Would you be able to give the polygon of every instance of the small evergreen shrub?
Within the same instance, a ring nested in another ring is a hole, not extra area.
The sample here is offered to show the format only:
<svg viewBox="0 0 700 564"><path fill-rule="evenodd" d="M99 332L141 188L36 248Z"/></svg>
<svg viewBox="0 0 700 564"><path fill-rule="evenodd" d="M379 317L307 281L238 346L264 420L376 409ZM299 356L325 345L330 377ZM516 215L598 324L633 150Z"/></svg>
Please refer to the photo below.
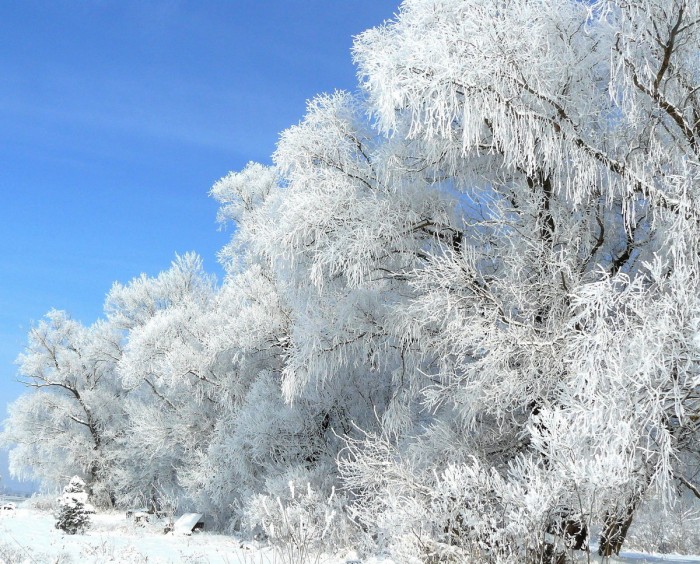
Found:
<svg viewBox="0 0 700 564"><path fill-rule="evenodd" d="M90 525L90 518L86 506L88 495L85 489L85 484L83 480L75 475L64 489L62 496L58 499L59 509L55 526L60 529L71 535L84 532Z"/></svg>

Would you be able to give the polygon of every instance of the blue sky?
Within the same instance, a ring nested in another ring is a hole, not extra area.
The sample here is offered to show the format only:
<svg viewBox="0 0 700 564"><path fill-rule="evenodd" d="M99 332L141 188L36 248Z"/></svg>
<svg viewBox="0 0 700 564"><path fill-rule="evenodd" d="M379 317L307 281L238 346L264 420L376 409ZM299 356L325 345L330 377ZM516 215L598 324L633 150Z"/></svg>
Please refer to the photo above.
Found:
<svg viewBox="0 0 700 564"><path fill-rule="evenodd" d="M169 0L10 0L0 3L0 281L0 412L24 390L16 381L15 357L22 349L29 326L51 308L64 309L87 325L100 316L104 296L114 280L127 281L143 272L153 275L168 267L175 254L193 250L203 255L207 269L220 274L215 255L231 234L219 231L215 222L216 204L206 194L215 180L251 160L268 162L280 131L302 119L307 98L336 89L355 89L357 84L350 54L352 36L393 16L399 0ZM0 474L7 483L4 454L0 458Z"/></svg>

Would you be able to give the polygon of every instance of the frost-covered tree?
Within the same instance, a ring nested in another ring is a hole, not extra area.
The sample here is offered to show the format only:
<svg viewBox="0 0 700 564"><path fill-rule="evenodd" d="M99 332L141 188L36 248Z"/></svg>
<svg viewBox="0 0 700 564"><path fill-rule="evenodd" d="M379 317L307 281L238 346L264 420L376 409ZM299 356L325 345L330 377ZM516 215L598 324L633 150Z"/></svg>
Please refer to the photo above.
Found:
<svg viewBox="0 0 700 564"><path fill-rule="evenodd" d="M284 133L274 157L279 190L274 193L270 171L252 166L229 179L254 187L245 202L264 201L253 229L242 227L243 238L272 272L289 311L288 342L280 379L286 398L294 402L321 392L332 395L356 382L354 399L342 405L366 406L358 421L371 427L373 411L407 464L423 484L456 464L461 476L473 476L462 497L482 487L482 472L493 477L479 517L484 519L513 502L518 514L483 527L430 525L440 540L428 550L438 552L457 543L484 547L486 537L508 549L503 558L542 557L558 549L546 539L558 534L565 546L585 547L590 523L602 526L601 552L617 552L636 507L650 491L665 496L675 481L688 482L676 460L693 443L697 416L698 120L698 8L689 2L490 2L414 0L405 2L396 20L360 36L355 47L367 102L342 93L315 99L302 123ZM373 466L366 456L388 452L363 443L346 469L346 478L362 490L376 478L378 503L395 512L395 498L386 495L388 473L366 474L366 468L383 468L397 457L388 454ZM408 537L425 528L425 511L408 511L390 520ZM362 496L357 511L372 527L379 509ZM379 129L368 127L364 112L374 113Z"/></svg>
<svg viewBox="0 0 700 564"><path fill-rule="evenodd" d="M217 287L194 254L177 258L168 271L113 286L105 305L106 320L86 329L53 312L32 336L21 370L38 391L15 404L5 436L19 445L16 456L40 475L58 479L40 466L64 453L65 464L95 475L105 467L122 503L138 498L156 505L158 496L206 510L222 526L268 529L291 511L323 540L331 512L343 512L343 535L333 534L335 548L353 528L392 550L398 559L562 562L568 549L586 549L596 529L602 555L619 552L638 507L652 498L668 505L680 486L700 497L697 476L700 365L700 6L689 0L406 0L394 20L357 37L354 49L363 91L316 96L301 123L282 133L271 167L252 163L215 183L210 194L220 202L219 220L236 226L230 243L219 253L227 278ZM101 376L100 395L90 387L98 366ZM18 440L32 435L48 437L39 444ZM306 480L309 496L294 497ZM90 447L71 450L74 438Z"/></svg>
<svg viewBox="0 0 700 564"><path fill-rule="evenodd" d="M217 404L221 397L221 385L215 353L210 349L212 331L220 324L213 321L215 288L214 278L204 272L201 259L192 253L177 257L169 269L152 278L142 276L125 285L116 284L108 295L105 308L110 322L124 329L123 355L117 366L117 373L123 386L130 391L125 407L128 414L127 430L120 439L118 451L115 456L116 478L120 498L123 503L138 501L159 510L160 498L176 498L184 495L178 476L183 468L193 463L199 450L205 448L218 413Z"/></svg>
<svg viewBox="0 0 700 564"><path fill-rule="evenodd" d="M512 488L522 489L521 522L533 519L531 531L556 532L572 522L581 533L589 520L602 525L601 553L618 552L636 507L648 491L668 492L675 479L687 482L675 462L694 434L698 407L698 215L700 116L698 73L700 33L698 3L645 1L580 3L559 0L494 2L407 0L395 21L360 36L354 48L369 103L383 134L425 144L420 161L442 171L438 178L463 194L464 220L459 248L433 254L409 283L417 294L404 305L402 327L408 340L439 359L435 371L409 371L427 406L437 415L408 460L439 472L452 462L498 472L483 519L502 506ZM442 544L484 539L478 528L458 527ZM487 525L497 534L513 525L510 521ZM368 466L360 464L347 475L361 477ZM515 559L520 558L517 538L511 540ZM473 487L480 487L481 472L475 470ZM585 535L576 535L575 546L584 546Z"/></svg>
<svg viewBox="0 0 700 564"><path fill-rule="evenodd" d="M112 325L101 320L88 328L73 320L64 312L53 310L30 331L26 350L18 358L20 380L34 391L23 396L11 405L2 438L4 443L13 447L10 453L10 468L15 475L34 478L54 486L64 482L76 473L85 476L98 504L110 504L113 500L113 485L111 481L110 453L123 428L124 414L119 405L125 394L116 376L115 367L121 355L121 337Z"/></svg>
<svg viewBox="0 0 700 564"><path fill-rule="evenodd" d="M494 2L408 0L395 20L360 36L354 47L365 94L360 98L343 93L315 98L302 122L282 134L272 170L254 164L222 180L212 191L239 230L223 256L239 269L256 262L272 283L286 317L277 338L284 348L267 395L279 388L298 410L330 399L345 412L329 420L349 436L351 448L340 466L357 499L357 517L399 543L421 531L426 539L418 554L446 555L479 549L495 558L551 558L563 547L585 548L591 523L602 527L602 553L618 552L636 508L647 495L667 496L677 481L694 488L678 461L694 448L698 403L698 205L698 7L688 2L579 2L560 0ZM358 437L350 420L370 434Z"/></svg>

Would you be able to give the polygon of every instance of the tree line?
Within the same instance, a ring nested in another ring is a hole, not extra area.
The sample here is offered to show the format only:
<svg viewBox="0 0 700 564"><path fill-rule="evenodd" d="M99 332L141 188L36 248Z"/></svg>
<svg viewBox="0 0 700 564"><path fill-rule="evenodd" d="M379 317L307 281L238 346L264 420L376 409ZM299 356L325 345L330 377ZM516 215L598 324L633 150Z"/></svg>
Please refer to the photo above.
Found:
<svg viewBox="0 0 700 564"><path fill-rule="evenodd" d="M595 540L602 555L619 553L636 512L651 498L670 506L681 488L700 496L698 473L700 394L700 4L690 0L405 0L394 19L356 37L353 52L360 79L360 91L320 95L309 102L304 120L281 134L271 167L254 163L217 181L210 193L220 203L219 221L236 225L230 243L219 252L227 277L217 284L195 254L182 255L162 274L114 285L106 297L103 319L87 327L54 310L32 328L18 365L21 379L32 389L13 404L1 439L11 450L12 471L53 485L82 474L101 505L168 504L205 511L222 530L264 531L271 541L295 539L295 530L315 531L314 543L326 548L360 541L407 561L562 562L570 549L584 549Z"/></svg>

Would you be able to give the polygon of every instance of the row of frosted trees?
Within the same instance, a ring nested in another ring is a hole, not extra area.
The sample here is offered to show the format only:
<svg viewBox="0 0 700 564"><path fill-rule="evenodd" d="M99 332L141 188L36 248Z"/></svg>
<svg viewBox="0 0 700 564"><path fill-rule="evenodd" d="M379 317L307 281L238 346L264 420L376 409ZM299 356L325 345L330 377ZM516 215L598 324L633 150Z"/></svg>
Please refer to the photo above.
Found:
<svg viewBox="0 0 700 564"><path fill-rule="evenodd" d="M210 194L221 203L219 220L236 224L231 242L219 253L227 278L218 286L195 255L181 256L160 276L115 285L106 297L104 319L87 328L55 310L33 328L20 362L20 375L34 390L13 404L4 434L15 470L55 484L80 471L104 504L165 503L204 510L223 528L263 532L278 542L313 542L326 549L360 542L389 551L400 560L557 561L567 549L584 549L596 541L602 554L618 553L637 511L651 499L671 507L681 488L698 495L700 393L700 4L692 0L406 0L394 20L357 37L354 50L362 91L318 96L301 122L282 133L271 167L253 164L216 182Z"/></svg>

